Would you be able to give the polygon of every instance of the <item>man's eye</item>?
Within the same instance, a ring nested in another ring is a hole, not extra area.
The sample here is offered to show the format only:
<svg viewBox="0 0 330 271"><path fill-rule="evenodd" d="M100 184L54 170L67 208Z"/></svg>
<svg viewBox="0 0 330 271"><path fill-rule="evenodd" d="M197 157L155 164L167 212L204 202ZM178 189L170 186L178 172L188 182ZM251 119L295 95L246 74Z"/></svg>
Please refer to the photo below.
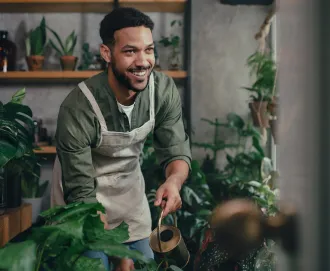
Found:
<svg viewBox="0 0 330 271"><path fill-rule="evenodd" d="M124 52L127 54L134 54L134 50L128 50Z"/></svg>
<svg viewBox="0 0 330 271"><path fill-rule="evenodd" d="M149 53L152 53L154 50L154 48L149 48L145 50Z"/></svg>

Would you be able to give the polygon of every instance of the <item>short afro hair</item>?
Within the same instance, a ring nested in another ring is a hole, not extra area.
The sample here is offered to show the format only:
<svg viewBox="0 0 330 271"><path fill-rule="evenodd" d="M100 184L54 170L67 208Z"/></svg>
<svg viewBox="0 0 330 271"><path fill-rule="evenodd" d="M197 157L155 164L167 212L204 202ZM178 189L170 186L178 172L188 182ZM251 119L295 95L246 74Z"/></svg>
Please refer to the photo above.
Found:
<svg viewBox="0 0 330 271"><path fill-rule="evenodd" d="M115 31L125 28L130 27L135 27L144 26L152 31L154 27L154 23L149 16L145 14L134 8L124 7L120 7L115 9L104 17L100 24L100 36L102 40L103 44L110 45L114 45L115 41L114 36Z"/></svg>

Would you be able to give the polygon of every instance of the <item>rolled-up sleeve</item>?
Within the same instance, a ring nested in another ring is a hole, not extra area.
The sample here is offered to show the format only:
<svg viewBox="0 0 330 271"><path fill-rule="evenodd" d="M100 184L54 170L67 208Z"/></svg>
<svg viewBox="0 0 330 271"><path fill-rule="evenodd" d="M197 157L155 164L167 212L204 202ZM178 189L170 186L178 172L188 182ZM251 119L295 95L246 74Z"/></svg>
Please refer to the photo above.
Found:
<svg viewBox="0 0 330 271"><path fill-rule="evenodd" d="M163 168L166 168L169 163L175 160L182 160L186 161L190 169L191 166L191 152L189 138L185 131L183 122L182 113L181 98L178 90L172 78L169 78L164 86L166 88L164 92L164 98L156 117L156 123L154 133L153 144L157 158Z"/></svg>
<svg viewBox="0 0 330 271"><path fill-rule="evenodd" d="M62 170L62 183L64 194L64 199L66 203L81 201L86 202L96 202L96 187L95 172L92 161L91 147L95 138L95 130L96 128L93 120L93 116L89 115L82 110L69 108L62 105L59 112L55 139L57 151Z"/></svg>

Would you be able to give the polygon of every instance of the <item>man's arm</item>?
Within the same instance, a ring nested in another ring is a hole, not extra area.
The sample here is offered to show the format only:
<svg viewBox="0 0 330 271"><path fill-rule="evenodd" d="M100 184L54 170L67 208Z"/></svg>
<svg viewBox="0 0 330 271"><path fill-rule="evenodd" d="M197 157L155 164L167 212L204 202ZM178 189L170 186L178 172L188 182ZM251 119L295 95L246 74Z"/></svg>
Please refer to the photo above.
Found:
<svg viewBox="0 0 330 271"><path fill-rule="evenodd" d="M169 79L166 88L166 97L160 109L160 115L157 115L157 121L154 132L154 147L158 159L165 169L166 180L162 186L161 185L157 191L156 196L155 206L162 206L164 209L164 216L179 209L182 203L180 195L180 191L183 184L187 178L189 173L191 160L191 153L189 139L185 132L182 117L181 99L178 91L174 83L173 79Z"/></svg>
<svg viewBox="0 0 330 271"><path fill-rule="evenodd" d="M96 127L97 122L94 121L94 114L89 114L90 110L83 110L61 106L59 113L56 134L56 143L58 156L61 164L62 172L62 183L64 195L64 199L66 203L81 201L86 202L96 202L96 192L95 173L92 161L91 148L96 139Z"/></svg>

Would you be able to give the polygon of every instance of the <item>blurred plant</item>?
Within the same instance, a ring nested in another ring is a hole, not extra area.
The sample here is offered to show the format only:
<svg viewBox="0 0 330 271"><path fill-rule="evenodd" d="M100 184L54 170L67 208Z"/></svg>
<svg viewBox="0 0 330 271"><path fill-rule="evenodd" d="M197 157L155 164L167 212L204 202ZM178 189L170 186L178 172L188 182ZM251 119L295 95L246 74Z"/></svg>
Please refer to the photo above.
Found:
<svg viewBox="0 0 330 271"><path fill-rule="evenodd" d="M247 64L250 69L250 75L255 77L255 81L251 87L244 87L244 89L252 93L250 97L254 102L261 101L271 102L276 91L275 87L276 73L276 65L272 57L271 53L261 53L257 51L248 58Z"/></svg>
<svg viewBox="0 0 330 271"><path fill-rule="evenodd" d="M247 198L254 199L257 204L269 215L274 214L277 210L276 203L276 199L278 195L278 190L273 188L273 183L277 173L273 171L271 160L265 156L264 152L260 144L261 137L258 131L254 127L249 124L245 124L244 119L233 113L227 114L227 122L221 124L217 119L214 121L203 119L214 127L214 135L212 143L193 143L195 147L203 148L212 152L213 156L207 155L203 162L202 169L206 176L206 180L210 188L210 190L217 203L234 198ZM217 156L220 151L226 152L227 164L222 171L217 169ZM228 129L234 133L229 142L219 139L220 135L220 129Z"/></svg>
<svg viewBox="0 0 330 271"><path fill-rule="evenodd" d="M59 36L54 30L47 26L47 29L51 31L51 32L54 36L58 44L57 46L51 38L50 41L49 39L50 44L56 51L59 56L72 56L77 42L77 36L75 33L75 31L72 31L70 35L66 38L65 42L62 42L61 38ZM59 44L60 47L58 47Z"/></svg>
<svg viewBox="0 0 330 271"><path fill-rule="evenodd" d="M45 18L43 17L39 25L28 33L28 37L25 39L26 53L27 56L33 56L37 55L40 56L44 54L44 50L46 45L47 36L46 38L46 25Z"/></svg>
<svg viewBox="0 0 330 271"><path fill-rule="evenodd" d="M161 38L159 42L159 44L163 45L166 49L168 46L171 50L169 57L169 62L170 64L169 69L172 70L176 70L180 69L180 50L181 40L179 36L171 34L169 37L163 36ZM173 20L171 23L171 27L174 27L175 25L182 26L182 22L179 20Z"/></svg>
<svg viewBox="0 0 330 271"><path fill-rule="evenodd" d="M89 43L84 43L82 47L83 54L82 55L82 62L80 66L79 65L78 70L88 70L90 66L93 62L94 55L93 54L90 50L90 48Z"/></svg>

